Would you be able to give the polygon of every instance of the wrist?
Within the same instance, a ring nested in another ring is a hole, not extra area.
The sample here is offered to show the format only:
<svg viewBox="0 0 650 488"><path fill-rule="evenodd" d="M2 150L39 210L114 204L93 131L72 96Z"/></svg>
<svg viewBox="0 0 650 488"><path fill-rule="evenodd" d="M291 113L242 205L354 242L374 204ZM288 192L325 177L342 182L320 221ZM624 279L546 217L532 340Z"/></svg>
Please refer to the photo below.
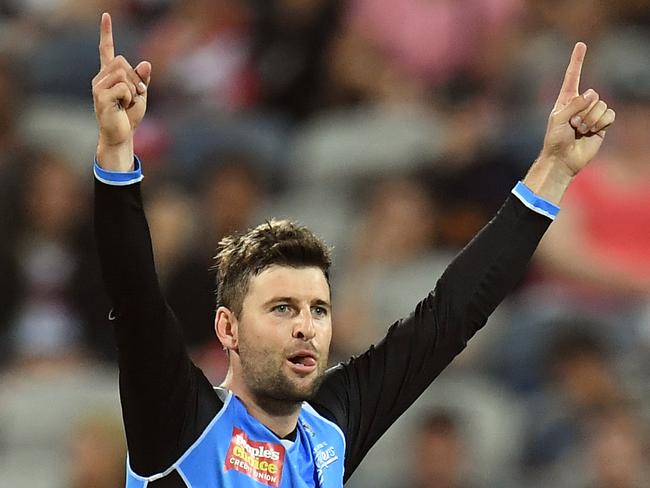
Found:
<svg viewBox="0 0 650 488"><path fill-rule="evenodd" d="M97 147L96 159L99 166L107 171L122 172L126 172L133 171L134 167L134 149L132 139L126 143L116 144L109 144L102 140L101 135Z"/></svg>
<svg viewBox="0 0 650 488"><path fill-rule="evenodd" d="M563 196L575 175L565 163L555 158L541 155L535 162L534 162L523 181L524 184L537 195L557 205L559 205Z"/></svg>

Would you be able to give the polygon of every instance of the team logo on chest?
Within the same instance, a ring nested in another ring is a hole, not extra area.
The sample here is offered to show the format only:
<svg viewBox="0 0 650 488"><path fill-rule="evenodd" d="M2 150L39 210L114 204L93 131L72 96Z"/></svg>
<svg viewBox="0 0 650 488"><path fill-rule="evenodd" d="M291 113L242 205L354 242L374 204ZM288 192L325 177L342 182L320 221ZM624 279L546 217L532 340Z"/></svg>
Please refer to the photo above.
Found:
<svg viewBox="0 0 650 488"><path fill-rule="evenodd" d="M317 467L317 474L319 482L322 483L326 472L330 465L337 461L339 459L333 446L329 446L326 442L322 442L315 446L314 450L316 469Z"/></svg>
<svg viewBox="0 0 650 488"><path fill-rule="evenodd" d="M277 443L251 441L246 433L234 426L231 441L225 462L224 471L235 470L245 474L259 482L277 488L281 483L285 452L284 445Z"/></svg>

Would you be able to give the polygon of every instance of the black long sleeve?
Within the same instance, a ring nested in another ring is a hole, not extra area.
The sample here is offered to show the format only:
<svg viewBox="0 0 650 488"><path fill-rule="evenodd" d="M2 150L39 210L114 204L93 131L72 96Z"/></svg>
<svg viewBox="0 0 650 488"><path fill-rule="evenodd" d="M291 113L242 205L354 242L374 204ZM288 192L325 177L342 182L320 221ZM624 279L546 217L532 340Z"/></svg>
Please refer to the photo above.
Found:
<svg viewBox="0 0 650 488"><path fill-rule="evenodd" d="M180 327L164 300L157 280L149 231L142 205L139 184L124 186L111 186L95 181L95 233L105 284L113 305L112 315L119 353L120 393L131 466L138 474L149 475L161 472L171 465L194 441L222 405L206 378L191 362L185 348Z"/></svg>
<svg viewBox="0 0 650 488"><path fill-rule="evenodd" d="M493 220L474 238L449 266L431 293L419 303L412 314L392 326L383 340L375 347L344 365L339 365L330 371L313 403L317 410L337 423L343 430L346 437L346 480L350 477L362 459L378 439L392 424L423 392L440 373L466 345L468 340L485 324L489 316L506 295L521 278L538 243L551 221L547 218L528 209L515 196L510 196Z"/></svg>

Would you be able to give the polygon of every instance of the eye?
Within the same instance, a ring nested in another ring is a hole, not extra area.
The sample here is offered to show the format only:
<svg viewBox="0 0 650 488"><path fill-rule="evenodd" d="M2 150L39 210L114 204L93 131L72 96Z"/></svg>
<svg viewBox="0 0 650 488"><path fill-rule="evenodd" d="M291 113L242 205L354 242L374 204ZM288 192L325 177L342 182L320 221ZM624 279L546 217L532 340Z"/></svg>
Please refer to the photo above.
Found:
<svg viewBox="0 0 650 488"><path fill-rule="evenodd" d="M312 313L317 317L321 318L327 316L328 312L328 311L325 307L319 306L316 306L312 307Z"/></svg>
<svg viewBox="0 0 650 488"><path fill-rule="evenodd" d="M271 310L272 312L276 312L282 314L288 313L290 310L290 308L288 304L280 304L273 306Z"/></svg>

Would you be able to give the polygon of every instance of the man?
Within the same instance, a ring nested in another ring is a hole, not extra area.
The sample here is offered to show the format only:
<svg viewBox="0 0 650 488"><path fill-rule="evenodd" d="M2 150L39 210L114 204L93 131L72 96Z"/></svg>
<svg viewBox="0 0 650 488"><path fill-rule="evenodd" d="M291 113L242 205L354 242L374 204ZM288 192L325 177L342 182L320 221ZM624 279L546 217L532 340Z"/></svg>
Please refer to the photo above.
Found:
<svg viewBox="0 0 650 488"><path fill-rule="evenodd" d="M138 183L142 178L141 164L133 152L133 134L145 111L152 65L145 61L132 68L122 56L115 57L110 16L102 15L100 47L101 70L92 83L99 133L95 170L96 181L95 220L97 241L106 284L114 306L109 316L114 321L119 353L121 397L129 450L128 487L341 487L374 443L464 347L523 272L529 258L558 209L557 205L572 178L597 152L614 114L592 89L580 96L578 86L586 45L576 44L555 108L550 117L543 150L526 177L493 220L451 264L434 289L409 316L391 327L383 341L352 361L325 371L331 334L329 251L311 232L288 222L270 221L241 236L226 237L220 244L217 259L219 297L214 328L229 357L229 373L221 387L215 389L191 362L183 346L180 329L159 290Z"/></svg>
<svg viewBox="0 0 650 488"><path fill-rule="evenodd" d="M468 488L473 485L468 485L468 452L461 434L455 412L443 410L435 410L425 413L420 423L411 450L413 454L411 486L418 488Z"/></svg>

